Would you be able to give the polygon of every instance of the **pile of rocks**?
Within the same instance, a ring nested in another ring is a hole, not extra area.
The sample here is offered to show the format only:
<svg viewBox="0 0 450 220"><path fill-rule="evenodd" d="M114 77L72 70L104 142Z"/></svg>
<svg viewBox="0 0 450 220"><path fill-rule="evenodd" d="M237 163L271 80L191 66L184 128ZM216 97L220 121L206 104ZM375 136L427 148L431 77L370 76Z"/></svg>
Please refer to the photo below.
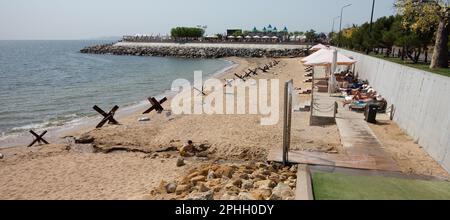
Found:
<svg viewBox="0 0 450 220"><path fill-rule="evenodd" d="M177 181L171 182L162 181L157 189L152 191L152 195L165 195L167 199L190 200L291 200L295 199L296 175L297 166L287 166L285 167L280 164L254 163L250 163L245 165L221 165L215 164L203 166L189 172L190 173Z"/></svg>
<svg viewBox="0 0 450 220"><path fill-rule="evenodd" d="M110 44L103 45L98 45L85 48L80 51L82 53L103 54L122 55L145 56L172 57L195 58L206 58L237 57L266 57L270 58L291 57L302 57L307 55L307 50L298 48L294 49L267 49L245 48L240 48L206 47L202 48L192 47L159 46L151 47L147 46L143 47L138 46L132 47L117 46Z"/></svg>

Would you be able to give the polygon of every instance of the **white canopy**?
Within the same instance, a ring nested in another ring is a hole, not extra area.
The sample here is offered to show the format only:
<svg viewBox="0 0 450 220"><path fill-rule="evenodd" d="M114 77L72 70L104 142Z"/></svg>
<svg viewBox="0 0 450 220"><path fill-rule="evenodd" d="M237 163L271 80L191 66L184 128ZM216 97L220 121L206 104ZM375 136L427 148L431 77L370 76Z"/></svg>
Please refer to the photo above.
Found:
<svg viewBox="0 0 450 220"><path fill-rule="evenodd" d="M321 49L327 49L328 47L322 44L318 44L314 46L309 50L316 51L317 51Z"/></svg>
<svg viewBox="0 0 450 220"><path fill-rule="evenodd" d="M269 39L271 37L267 36L264 36L261 38L265 39Z"/></svg>
<svg viewBox="0 0 450 220"><path fill-rule="evenodd" d="M273 36L272 39L278 39L278 37L277 36Z"/></svg>
<svg viewBox="0 0 450 220"><path fill-rule="evenodd" d="M241 36L237 36L236 38L240 39L244 37Z"/></svg>
<svg viewBox="0 0 450 220"><path fill-rule="evenodd" d="M303 59L302 62L304 62L304 65L311 66L330 66L333 62L333 49L322 49ZM335 65L351 65L357 62L358 61L349 58L341 53L337 52L337 64Z"/></svg>
<svg viewBox="0 0 450 220"><path fill-rule="evenodd" d="M234 39L236 37L232 36L227 36L227 38Z"/></svg>
<svg viewBox="0 0 450 220"><path fill-rule="evenodd" d="M249 36L244 37L247 39L251 39L252 37L248 35Z"/></svg>
<svg viewBox="0 0 450 220"><path fill-rule="evenodd" d="M258 36L253 36L253 38L257 39L261 37Z"/></svg>

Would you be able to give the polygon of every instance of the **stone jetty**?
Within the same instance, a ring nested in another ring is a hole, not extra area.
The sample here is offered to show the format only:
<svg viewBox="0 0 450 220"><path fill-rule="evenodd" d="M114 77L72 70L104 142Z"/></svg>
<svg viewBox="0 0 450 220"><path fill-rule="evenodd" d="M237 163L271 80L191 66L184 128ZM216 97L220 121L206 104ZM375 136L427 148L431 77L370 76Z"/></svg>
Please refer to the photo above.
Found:
<svg viewBox="0 0 450 220"><path fill-rule="evenodd" d="M85 48L80 51L81 53L102 54L141 56L176 57L191 58L206 58L237 57L266 57L270 58L291 57L301 57L307 55L307 50L305 46L301 45L280 45L276 44L272 45L264 44L218 44L196 43L179 44L177 43L142 43L118 42L120 43L99 45Z"/></svg>

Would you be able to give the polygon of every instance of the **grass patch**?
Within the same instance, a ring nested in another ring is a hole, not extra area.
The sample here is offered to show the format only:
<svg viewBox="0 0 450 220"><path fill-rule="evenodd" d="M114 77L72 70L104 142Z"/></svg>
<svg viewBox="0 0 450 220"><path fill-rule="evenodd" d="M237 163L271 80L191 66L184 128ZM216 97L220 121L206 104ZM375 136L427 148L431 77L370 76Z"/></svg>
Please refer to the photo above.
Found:
<svg viewBox="0 0 450 220"><path fill-rule="evenodd" d="M384 57L386 56L380 54L376 55L374 54L370 54L370 56L371 56L385 60L399 64L414 68L433 73L445 76L450 77L450 68L441 68L431 69L429 68L429 64L423 63L419 63L415 64L411 61L407 60L401 60L401 58L391 57Z"/></svg>
<svg viewBox="0 0 450 220"><path fill-rule="evenodd" d="M314 193L316 200L450 200L450 183L446 182L414 180L410 180L394 178L366 176L357 176L334 173L325 173L317 172L312 174Z"/></svg>

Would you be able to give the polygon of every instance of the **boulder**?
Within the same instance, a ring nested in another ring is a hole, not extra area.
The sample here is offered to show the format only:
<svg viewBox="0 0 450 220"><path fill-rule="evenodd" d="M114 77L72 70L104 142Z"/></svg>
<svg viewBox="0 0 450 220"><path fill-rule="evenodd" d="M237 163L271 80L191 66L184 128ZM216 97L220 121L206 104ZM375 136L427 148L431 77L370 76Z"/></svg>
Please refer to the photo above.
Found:
<svg viewBox="0 0 450 220"><path fill-rule="evenodd" d="M206 178L205 176L199 175L201 176L197 176L190 179L190 180L193 185L197 185L198 182L205 182Z"/></svg>
<svg viewBox="0 0 450 220"><path fill-rule="evenodd" d="M207 192L201 192L193 193L188 195L187 200L213 200L214 194L214 192L213 191L209 191Z"/></svg>
<svg viewBox="0 0 450 220"><path fill-rule="evenodd" d="M176 165L178 167L184 166L185 164L184 159L181 157L180 156L177 160Z"/></svg>
<svg viewBox="0 0 450 220"><path fill-rule="evenodd" d="M252 181L250 180L244 180L242 183L242 184L241 188L245 190L248 190L253 189L254 185Z"/></svg>
<svg viewBox="0 0 450 220"><path fill-rule="evenodd" d="M291 199L295 196L293 191L290 186L284 183L280 183L272 190L272 194L270 197L271 200L287 200Z"/></svg>
<svg viewBox="0 0 450 220"><path fill-rule="evenodd" d="M233 185L239 188L241 188L242 184L243 183L241 179L234 179L232 182Z"/></svg>
<svg viewBox="0 0 450 220"><path fill-rule="evenodd" d="M260 180L262 181L258 181L254 183L254 186L259 189L270 188L274 188L276 185L276 183L271 180Z"/></svg>
<svg viewBox="0 0 450 220"><path fill-rule="evenodd" d="M247 192L242 192L237 196L237 200L255 200L252 194Z"/></svg>
<svg viewBox="0 0 450 220"><path fill-rule="evenodd" d="M251 192L252 197L256 200L265 200L269 199L272 194L271 190L269 189L258 189L256 190Z"/></svg>
<svg viewBox="0 0 450 220"><path fill-rule="evenodd" d="M172 194L170 193L175 193L177 188L177 184L173 182L169 183L165 186L165 188L167 193Z"/></svg>
<svg viewBox="0 0 450 220"><path fill-rule="evenodd" d="M190 185L179 185L177 186L175 191L177 195L180 195L184 193L188 193L190 191L191 187Z"/></svg>
<svg viewBox="0 0 450 220"><path fill-rule="evenodd" d="M208 174L207 175L207 180L211 180L216 178L215 172L213 170L209 170Z"/></svg>
<svg viewBox="0 0 450 220"><path fill-rule="evenodd" d="M222 166L218 169L217 169L215 173L220 177L224 176L230 178L232 178L233 173L234 175L235 169L229 166Z"/></svg>
<svg viewBox="0 0 450 220"><path fill-rule="evenodd" d="M200 183L198 186L198 191L201 192L207 192L211 190L203 183Z"/></svg>

